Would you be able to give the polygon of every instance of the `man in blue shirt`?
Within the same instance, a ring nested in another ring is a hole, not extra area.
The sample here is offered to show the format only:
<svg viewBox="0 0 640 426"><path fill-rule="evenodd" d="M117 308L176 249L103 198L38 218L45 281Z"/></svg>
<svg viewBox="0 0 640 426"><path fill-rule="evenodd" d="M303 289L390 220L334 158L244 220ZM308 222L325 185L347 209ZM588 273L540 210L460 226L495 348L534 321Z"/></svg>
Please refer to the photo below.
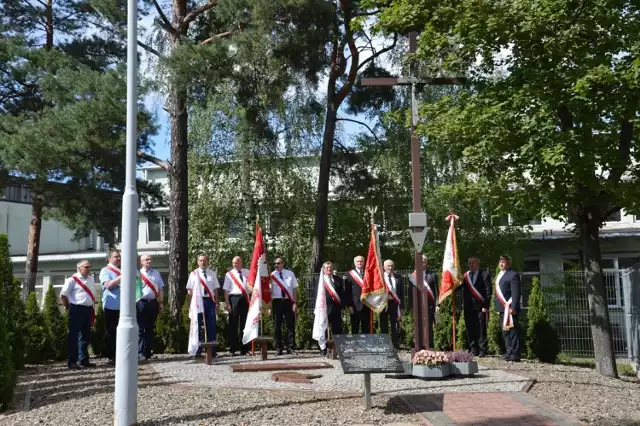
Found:
<svg viewBox="0 0 640 426"><path fill-rule="evenodd" d="M102 293L102 302L104 311L105 325L105 351L104 355L109 359L108 363L115 366L116 344L116 336L119 319L120 309L120 289L121 273L120 269L121 261L121 255L119 250L113 250L109 253L108 264L101 270L99 278L103 288Z"/></svg>

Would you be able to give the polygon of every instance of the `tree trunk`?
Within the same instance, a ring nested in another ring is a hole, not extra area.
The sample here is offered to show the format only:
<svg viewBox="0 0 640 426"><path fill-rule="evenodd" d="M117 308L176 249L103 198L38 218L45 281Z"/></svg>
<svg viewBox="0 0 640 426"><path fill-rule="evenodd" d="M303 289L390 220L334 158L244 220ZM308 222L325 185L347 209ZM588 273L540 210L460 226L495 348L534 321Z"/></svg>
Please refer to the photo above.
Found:
<svg viewBox="0 0 640 426"><path fill-rule="evenodd" d="M171 141L170 194L170 230L169 253L169 276L168 280L169 292L169 309L174 322L175 330L179 330L181 308L186 294L185 286L188 276L188 197L187 131L188 115L186 105L187 94L182 90L174 88L170 96Z"/></svg>
<svg viewBox="0 0 640 426"><path fill-rule="evenodd" d="M612 332L609 319L608 304L601 266L601 257L599 237L599 224L600 212L587 209L586 211L579 215L578 223L583 265L585 275L589 308L589 313L597 372L602 375L617 378L618 376L616 366Z"/></svg>
<svg viewBox="0 0 640 426"><path fill-rule="evenodd" d="M46 5L46 33L45 50L51 50L53 47L54 28L53 27L53 0L47 0Z"/></svg>
<svg viewBox="0 0 640 426"><path fill-rule="evenodd" d="M336 128L337 114L338 107L331 96L327 105L322 151L320 161L319 175L316 198L315 229L312 243L312 247L310 269L310 273L319 272L323 262L325 242L328 226L328 202L330 173L334 140ZM335 87L335 79L330 78L329 86ZM332 91L327 92L332 94Z"/></svg>
<svg viewBox="0 0 640 426"><path fill-rule="evenodd" d="M43 209L42 200L40 196L34 193L32 205L32 214L29 228L29 232L27 252L27 257L25 267L25 279L23 285L23 293L26 295L35 291L35 286L38 266L39 250L39 246L42 224L42 211Z"/></svg>

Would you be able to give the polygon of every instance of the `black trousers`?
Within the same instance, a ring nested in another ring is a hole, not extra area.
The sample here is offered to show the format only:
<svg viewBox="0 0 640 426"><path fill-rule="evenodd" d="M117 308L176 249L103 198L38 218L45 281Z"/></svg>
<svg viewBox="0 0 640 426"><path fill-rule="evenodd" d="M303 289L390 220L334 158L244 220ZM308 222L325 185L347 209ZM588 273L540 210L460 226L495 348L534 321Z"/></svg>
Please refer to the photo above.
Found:
<svg viewBox="0 0 640 426"><path fill-rule="evenodd" d="M338 334L342 334L342 324L341 309L333 307L328 314L328 320L330 329L332 334L331 339L333 339L333 335Z"/></svg>
<svg viewBox="0 0 640 426"><path fill-rule="evenodd" d="M139 330L138 353L148 359L152 356L152 347L154 335L155 324L159 311L159 305L156 299L152 300L142 300L138 301L137 319Z"/></svg>
<svg viewBox="0 0 640 426"><path fill-rule="evenodd" d="M513 321L513 327L508 330L503 330L502 334L506 349L505 357L508 358L520 360L521 356L521 344L520 340L521 336L519 321L517 315L512 315ZM500 323L502 327L504 317L504 313L500 311Z"/></svg>
<svg viewBox="0 0 640 426"><path fill-rule="evenodd" d="M370 324L372 313L371 309L366 306L362 307L361 311L357 311L354 306L354 313L350 315L351 329L351 334L368 334L371 332L370 328Z"/></svg>
<svg viewBox="0 0 640 426"><path fill-rule="evenodd" d="M295 347L295 315L293 311L293 304L290 299L274 298L272 301L272 305L274 318L275 338L275 345L278 350L285 348L292 349ZM285 344L283 347L282 329L283 321L286 325Z"/></svg>
<svg viewBox="0 0 640 426"><path fill-rule="evenodd" d="M89 364L89 359L88 346L91 340L91 325L92 307L88 306L69 304L68 317L68 325L69 329L68 342L68 365L74 365L78 363L85 365Z"/></svg>
<svg viewBox="0 0 640 426"><path fill-rule="evenodd" d="M467 341L470 351L475 355L486 355L488 350L487 345L487 327L488 323L487 319L488 313L480 310L468 309L464 309L464 316L467 334Z"/></svg>
<svg viewBox="0 0 640 426"><path fill-rule="evenodd" d="M400 325L398 321L398 304L394 301L389 301L387 307L384 311L380 313L380 325L381 333L385 334L389 333L389 323L391 326L391 336L393 344L396 349L399 349L400 345Z"/></svg>
<svg viewBox="0 0 640 426"><path fill-rule="evenodd" d="M229 336L230 352L234 353L240 350L242 354L246 354L248 351L248 345L242 345L242 337L247 317L249 307L245 297L242 295L229 295L232 312L229 319Z"/></svg>
<svg viewBox="0 0 640 426"><path fill-rule="evenodd" d="M118 310L104 309L105 328L104 337L104 343L105 347L104 352L104 356L111 360L115 360L116 350L116 340L117 328L119 321L119 317L120 311Z"/></svg>

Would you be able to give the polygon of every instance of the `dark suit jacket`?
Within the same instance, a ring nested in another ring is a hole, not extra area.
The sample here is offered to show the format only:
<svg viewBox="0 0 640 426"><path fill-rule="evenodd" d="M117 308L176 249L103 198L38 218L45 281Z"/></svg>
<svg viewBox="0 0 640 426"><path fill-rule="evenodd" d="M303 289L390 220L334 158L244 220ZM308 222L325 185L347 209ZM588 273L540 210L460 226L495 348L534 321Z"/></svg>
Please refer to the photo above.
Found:
<svg viewBox="0 0 640 426"><path fill-rule="evenodd" d="M519 314L520 308L521 286L520 274L511 269L507 269L498 284L502 293L506 300L512 299L511 309L513 309ZM496 296L495 301L495 307L497 312L504 312L504 308Z"/></svg>
<svg viewBox="0 0 640 426"><path fill-rule="evenodd" d="M394 277L396 281L396 294L400 302L400 309L403 310L405 309L404 296L405 279L402 276L394 274L393 279ZM390 295L389 297L388 302L396 302ZM386 273L383 272L383 279L386 280ZM384 285L387 285L386 281Z"/></svg>
<svg viewBox="0 0 640 426"><path fill-rule="evenodd" d="M339 297L341 302L340 306L337 306L328 291L325 291L325 294L327 306L327 315L331 315L331 313L335 310L339 311L349 306L351 296L347 293L345 284L343 278L333 274L333 285Z"/></svg>
<svg viewBox="0 0 640 426"><path fill-rule="evenodd" d="M437 275L429 270L426 270L426 281L433 293L435 297L435 304L429 297L429 310L434 311L436 306L438 302L438 290L439 292L438 283L438 279ZM414 285L410 280L409 293L409 299L408 297L409 309L412 310L413 308L413 293Z"/></svg>
<svg viewBox="0 0 640 426"><path fill-rule="evenodd" d="M360 312L365 306L361 301L361 288L359 284L351 277L351 269L344 277L346 288L346 292L351 296L349 300L349 305L347 306L353 307L356 311ZM363 278L363 276L360 277Z"/></svg>
<svg viewBox="0 0 640 426"><path fill-rule="evenodd" d="M480 310L483 308L489 309L492 288L490 275L487 269L479 269L479 270L475 279L475 288L484 299L484 303L480 304L474 296L473 296L465 283L463 283L463 293L464 309Z"/></svg>

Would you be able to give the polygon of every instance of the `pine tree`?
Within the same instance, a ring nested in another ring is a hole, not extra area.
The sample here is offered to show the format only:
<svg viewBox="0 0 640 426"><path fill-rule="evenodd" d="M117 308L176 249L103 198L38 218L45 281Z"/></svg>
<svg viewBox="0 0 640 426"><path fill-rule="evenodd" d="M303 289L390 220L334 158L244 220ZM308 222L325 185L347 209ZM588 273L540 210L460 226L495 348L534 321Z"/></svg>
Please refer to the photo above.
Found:
<svg viewBox="0 0 640 426"><path fill-rule="evenodd" d="M0 297L4 302L4 310L6 319L5 328L6 337L10 352L12 356L13 364L16 369L21 369L24 364L24 359L25 313L24 304L21 297L20 285L20 281L14 278L10 256L10 249L7 234L0 234Z"/></svg>
<svg viewBox="0 0 640 426"><path fill-rule="evenodd" d="M532 279L532 285L531 292L528 299L527 320L526 336L525 340L526 344L526 353L528 358L536 358L543 362L555 363L560 350L560 345L556 329L551 324L550 317L544 302L544 297L538 276Z"/></svg>
<svg viewBox="0 0 640 426"><path fill-rule="evenodd" d="M62 312L53 286L50 286L46 292L43 310L48 337L50 345L52 358L56 360L63 360L67 358L67 352L68 328L65 316Z"/></svg>
<svg viewBox="0 0 640 426"><path fill-rule="evenodd" d="M40 364L45 362L50 353L47 329L44 318L40 309L35 293L30 293L27 300L26 309L26 313L27 331L25 337L25 361L29 364Z"/></svg>

